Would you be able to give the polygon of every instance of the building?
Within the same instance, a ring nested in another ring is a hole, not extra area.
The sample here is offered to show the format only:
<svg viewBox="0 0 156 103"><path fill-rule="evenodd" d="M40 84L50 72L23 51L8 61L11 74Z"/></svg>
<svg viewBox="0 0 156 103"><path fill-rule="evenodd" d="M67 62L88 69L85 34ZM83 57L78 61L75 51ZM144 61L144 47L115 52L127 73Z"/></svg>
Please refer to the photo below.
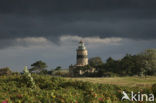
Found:
<svg viewBox="0 0 156 103"><path fill-rule="evenodd" d="M88 65L88 52L85 46L83 41L80 41L78 47L76 51L77 54L76 59L76 64L74 65L69 66L69 70L70 76L78 76L82 75L86 72L94 72L94 69L93 68L85 71L83 70L81 70L81 68L84 69L82 68Z"/></svg>
<svg viewBox="0 0 156 103"><path fill-rule="evenodd" d="M83 42L81 41L80 40L79 45L77 49L77 62L76 66L83 66L88 65L88 52Z"/></svg>

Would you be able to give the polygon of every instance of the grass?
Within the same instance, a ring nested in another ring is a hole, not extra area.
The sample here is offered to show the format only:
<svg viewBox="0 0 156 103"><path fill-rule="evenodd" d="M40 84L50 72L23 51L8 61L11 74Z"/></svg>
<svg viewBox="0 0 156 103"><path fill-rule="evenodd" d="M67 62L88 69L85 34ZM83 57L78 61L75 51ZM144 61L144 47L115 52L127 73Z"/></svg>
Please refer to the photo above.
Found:
<svg viewBox="0 0 156 103"><path fill-rule="evenodd" d="M136 87L141 87L148 88L152 86L152 84L156 83L156 76L147 76L149 77L144 78L146 77L111 77L103 78L105 77L99 78L87 78L89 77L85 78L67 78L65 79L78 80L83 81L87 81L95 83L110 84L112 84L120 86Z"/></svg>

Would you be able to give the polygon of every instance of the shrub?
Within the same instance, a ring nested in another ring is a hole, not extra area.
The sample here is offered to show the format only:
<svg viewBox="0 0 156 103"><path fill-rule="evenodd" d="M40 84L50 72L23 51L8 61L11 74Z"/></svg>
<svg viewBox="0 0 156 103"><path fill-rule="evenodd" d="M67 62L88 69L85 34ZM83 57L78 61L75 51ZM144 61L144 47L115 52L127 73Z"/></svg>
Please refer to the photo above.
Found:
<svg viewBox="0 0 156 103"><path fill-rule="evenodd" d="M156 94L156 84L153 84L152 86L152 90L155 96Z"/></svg>
<svg viewBox="0 0 156 103"><path fill-rule="evenodd" d="M36 86L32 76L31 77L31 73L29 73L29 69L28 71L27 67L24 68L24 73L21 77L21 80L25 83L27 87L34 88L36 88Z"/></svg>
<svg viewBox="0 0 156 103"><path fill-rule="evenodd" d="M62 88L72 87L76 89L80 89L84 91L88 91L93 89L94 87L95 89L95 85L89 82L77 81L67 81L69 82L65 82L60 85Z"/></svg>
<svg viewBox="0 0 156 103"><path fill-rule="evenodd" d="M6 67L5 68L1 68L0 71L0 76L3 75L9 75L13 72L9 69L11 68Z"/></svg>
<svg viewBox="0 0 156 103"><path fill-rule="evenodd" d="M103 73L103 76L106 77L117 77L118 75L118 74L111 72L107 72Z"/></svg>

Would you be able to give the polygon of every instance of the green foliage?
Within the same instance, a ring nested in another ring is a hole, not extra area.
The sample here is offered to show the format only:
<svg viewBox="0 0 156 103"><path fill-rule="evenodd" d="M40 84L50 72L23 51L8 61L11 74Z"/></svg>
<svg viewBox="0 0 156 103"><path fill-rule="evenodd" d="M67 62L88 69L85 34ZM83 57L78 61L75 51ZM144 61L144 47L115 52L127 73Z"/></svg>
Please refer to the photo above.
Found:
<svg viewBox="0 0 156 103"><path fill-rule="evenodd" d="M102 75L105 77L117 77L118 75L118 74L111 72L104 72Z"/></svg>
<svg viewBox="0 0 156 103"><path fill-rule="evenodd" d="M128 54L120 60L115 60L111 58L111 57L107 59L106 63L104 63L100 65L96 66L97 73L96 76L109 76L107 75L108 73L112 74L117 74L119 76L132 76L136 75L141 76L152 75L156 75L156 49L148 49L141 53L136 55L132 55ZM113 76L115 75L111 75Z"/></svg>
<svg viewBox="0 0 156 103"><path fill-rule="evenodd" d="M156 94L156 84L153 84L152 86L152 90L155 96Z"/></svg>
<svg viewBox="0 0 156 103"><path fill-rule="evenodd" d="M6 67L4 68L0 68L0 75L8 75L12 74L12 70L11 72L10 68Z"/></svg>
<svg viewBox="0 0 156 103"><path fill-rule="evenodd" d="M88 61L90 66L95 67L96 67L102 64L103 62L101 58L99 57L92 57L94 58L90 58Z"/></svg>
<svg viewBox="0 0 156 103"><path fill-rule="evenodd" d="M55 68L55 71L57 71L61 70L61 66L59 66Z"/></svg>
<svg viewBox="0 0 156 103"><path fill-rule="evenodd" d="M32 76L31 77L31 73L29 73L29 71L25 65L23 76L22 74L21 79L22 84L24 82L25 83L27 87L34 88L32 89L36 88L36 86Z"/></svg>
<svg viewBox="0 0 156 103"><path fill-rule="evenodd" d="M71 87L77 89L84 90L82 91L87 91L91 90L96 87L96 86L89 82L76 81L72 82L74 81L67 81L69 82L65 82L60 85L62 88L66 88Z"/></svg>
<svg viewBox="0 0 156 103"><path fill-rule="evenodd" d="M145 69L147 73L147 74L151 75L155 75L156 73L156 49L148 49L146 50L142 53L139 55L143 57L142 62L145 64L143 64Z"/></svg>
<svg viewBox="0 0 156 103"><path fill-rule="evenodd" d="M67 69L59 69L55 70L52 70L51 75L56 76L65 77L69 77L69 70Z"/></svg>
<svg viewBox="0 0 156 103"><path fill-rule="evenodd" d="M115 85L98 84L87 82L77 81L67 80L60 77L54 77L46 75L39 75L35 74L31 76L34 78L35 83L38 88L34 89L27 87L25 82L26 81L21 81L21 75L4 76L0 78L0 103L3 101L8 101L8 103L120 103L121 101L121 96L122 98L121 92L124 90L129 93L131 91L137 92L140 88L131 88L115 86ZM142 90L142 93L150 92L149 88L144 90ZM21 82L23 82L23 86L21 86Z"/></svg>
<svg viewBox="0 0 156 103"><path fill-rule="evenodd" d="M29 70L32 72L32 71L36 71L40 72L44 70L46 67L47 69L47 67L46 63L40 60L30 65L33 67Z"/></svg>

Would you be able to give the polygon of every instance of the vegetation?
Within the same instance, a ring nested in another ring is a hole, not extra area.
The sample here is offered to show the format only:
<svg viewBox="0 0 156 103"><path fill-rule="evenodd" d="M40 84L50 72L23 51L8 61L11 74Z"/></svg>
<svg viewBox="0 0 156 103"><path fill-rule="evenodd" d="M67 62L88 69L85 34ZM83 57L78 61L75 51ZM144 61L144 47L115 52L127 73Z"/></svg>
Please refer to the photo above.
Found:
<svg viewBox="0 0 156 103"><path fill-rule="evenodd" d="M128 54L121 59L117 60L114 60L114 59L110 57L104 63L100 57L94 57L89 59L89 64L85 66L79 67L75 67L74 71L75 76L88 77L110 77L135 76L155 76L156 74L156 49L148 49L143 52L139 54L133 55ZM70 76L70 74L66 72L62 72L62 70L65 70L60 66L56 67L55 69L49 70L45 69L47 68L47 64L44 62L40 60L38 61L37 61L31 65L33 67L28 70L32 73L43 74L45 74L57 76L61 76L65 77ZM8 67L0 69L0 75L5 75L5 74L9 75L13 73L12 72ZM80 70L84 73L81 75L79 75ZM13 74L17 74L19 73L15 73Z"/></svg>
<svg viewBox="0 0 156 103"><path fill-rule="evenodd" d="M152 86L152 90L155 96L156 94L156 84L153 84Z"/></svg>
<svg viewBox="0 0 156 103"><path fill-rule="evenodd" d="M39 73L46 70L44 69L48 67L47 66L46 63L40 60L30 65L33 67L29 70L32 72L37 72Z"/></svg>
<svg viewBox="0 0 156 103"><path fill-rule="evenodd" d="M151 88L133 87L128 87L124 86L124 87L114 85L106 84L93 83L80 81L77 81L69 79L68 80L60 77L54 77L46 75L41 75L33 74L32 76L34 80L36 88L32 88L27 85L27 80L28 82L30 78L26 80L20 78L24 75L20 75L2 76L0 78L0 103L121 103L122 92L123 90L129 93L132 91L136 92L140 91L143 93L151 93L155 91L156 90ZM129 101L124 101L127 103L132 103ZM155 88L155 86L152 87Z"/></svg>
<svg viewBox="0 0 156 103"><path fill-rule="evenodd" d="M64 79L68 79L66 80L71 79L74 81L79 81L90 82L94 83L107 84L115 85L119 86L134 87L150 88L152 87L152 85L156 83L156 76L147 76L146 78L144 77L138 77L132 76L134 77L130 76L132 77L102 77L104 78L98 77L87 77L83 78L85 77L80 77L70 78L68 77Z"/></svg>
<svg viewBox="0 0 156 103"><path fill-rule="evenodd" d="M100 57L94 57L90 59L89 60L89 65L87 66L81 67L77 67L77 71L79 70L86 71L87 69L89 70L93 68L94 68L97 70L93 73L85 73L82 75L81 76L99 77L107 77L124 76L145 76L149 75L151 76L156 75L156 49L148 49L141 53L136 55L132 55L128 54L126 56L119 60L115 60L112 58L111 57L107 59L105 63L103 62L102 61Z"/></svg>
<svg viewBox="0 0 156 103"><path fill-rule="evenodd" d="M96 67L103 64L103 62L101 58L99 57L93 57L92 59L91 57L88 61L90 66L95 67Z"/></svg>
<svg viewBox="0 0 156 103"><path fill-rule="evenodd" d="M21 77L21 79L22 81L20 82L25 81L26 87L28 87L33 89L37 88L36 87L35 83L31 75L31 73L29 73L29 69L28 71L27 67L24 68L24 73Z"/></svg>
<svg viewBox="0 0 156 103"><path fill-rule="evenodd" d="M63 69L59 66L55 68L57 69L51 70L47 70L46 67L47 67L46 63L42 61L38 61L32 64L32 68L29 70L25 67L23 74L18 73L14 73L8 68L4 68L0 69L0 103L121 103L122 91L129 93L132 91L135 93L141 92L146 94L148 93L152 93L156 95L156 77L152 75L156 75L156 49L150 49L136 55L132 55L128 54L120 60L114 60L113 58L109 57L105 63L100 57L96 57L89 59L89 65L82 67L77 67L75 72L79 72L77 70L85 71L82 76L93 77L110 77L108 78L72 78L52 77L55 76L69 76L67 72L62 73ZM95 72L90 72L94 67ZM125 103L132 103L129 101L125 101Z"/></svg>
<svg viewBox="0 0 156 103"><path fill-rule="evenodd" d="M1 68L0 71L0 75L8 75L12 74L12 70L11 72L10 68L6 67L5 68Z"/></svg>
<svg viewBox="0 0 156 103"><path fill-rule="evenodd" d="M58 71L62 69L61 66L59 66L54 69L57 71Z"/></svg>

